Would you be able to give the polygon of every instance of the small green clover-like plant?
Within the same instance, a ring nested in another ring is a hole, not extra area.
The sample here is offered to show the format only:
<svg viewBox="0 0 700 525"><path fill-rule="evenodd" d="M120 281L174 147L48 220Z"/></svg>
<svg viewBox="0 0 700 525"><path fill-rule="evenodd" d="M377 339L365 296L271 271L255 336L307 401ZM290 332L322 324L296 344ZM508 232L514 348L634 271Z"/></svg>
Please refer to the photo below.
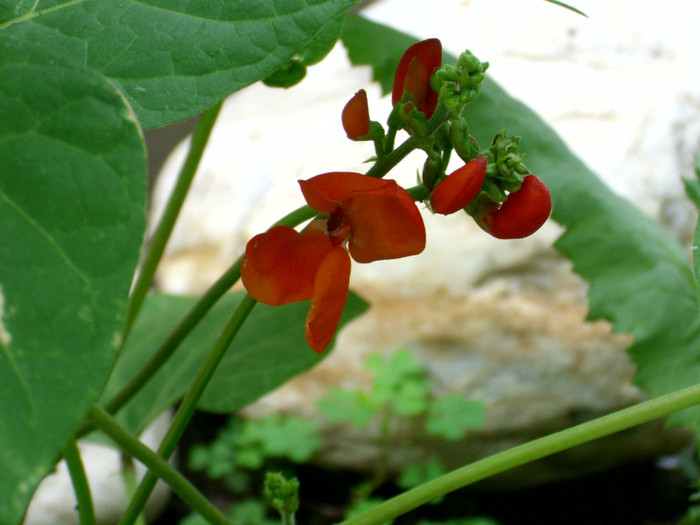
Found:
<svg viewBox="0 0 700 525"><path fill-rule="evenodd" d="M485 424L486 412L484 404L473 400L468 400L456 394L450 395L437 399L430 405L425 425L426 432L431 435L454 441L461 439L471 430L483 428Z"/></svg>
<svg viewBox="0 0 700 525"><path fill-rule="evenodd" d="M429 406L430 396L430 385L423 366L415 358L409 350L403 348L387 358L377 354L370 356L366 362L366 368L374 375L371 389L367 392L359 390L333 388L325 399L320 400L317 406L321 412L333 422L346 422L363 429L374 417L383 412L402 417L415 417L425 413Z"/></svg>
<svg viewBox="0 0 700 525"><path fill-rule="evenodd" d="M297 463L305 462L317 451L321 444L316 423L297 417L287 417L272 415L261 419L240 421L232 418L226 426L222 428L213 442L207 445L198 445L192 448L189 457L188 465L190 469L204 471L212 479L234 476L239 469L256 470L262 467L268 459L285 459Z"/></svg>
<svg viewBox="0 0 700 525"><path fill-rule="evenodd" d="M332 387L326 397L318 402L317 406L322 413L331 421L336 423L347 422L358 428L365 428L372 419L377 413L379 407L372 401L367 393L359 390L342 389L338 387Z"/></svg>
<svg viewBox="0 0 700 525"><path fill-rule="evenodd" d="M406 349L401 349L388 358L375 354L369 357L366 362L367 369L374 374L374 379L371 396L380 404L388 404L395 414L406 417L418 416L428 408L429 401L430 385L425 373L424 367L418 362L410 351Z"/></svg>
<svg viewBox="0 0 700 525"><path fill-rule="evenodd" d="M237 466L253 470L261 468L267 459L287 459L295 463L301 463L309 460L321 445L316 424L298 417L287 417L272 415L261 419L245 421L241 428L241 432L236 435L234 442L234 461Z"/></svg>
<svg viewBox="0 0 700 525"><path fill-rule="evenodd" d="M263 501L252 498L247 498L238 501L232 506L226 514L231 521L237 525L279 525L279 520L270 517L267 505ZM209 525L209 522L197 514L191 514L179 521L179 525Z"/></svg>
<svg viewBox="0 0 700 525"><path fill-rule="evenodd" d="M397 479L396 484L401 488L406 490L410 489L437 478L447 472L442 462L437 459L432 459L423 464L413 464L406 466ZM430 504L439 504L444 500L444 496L431 500Z"/></svg>

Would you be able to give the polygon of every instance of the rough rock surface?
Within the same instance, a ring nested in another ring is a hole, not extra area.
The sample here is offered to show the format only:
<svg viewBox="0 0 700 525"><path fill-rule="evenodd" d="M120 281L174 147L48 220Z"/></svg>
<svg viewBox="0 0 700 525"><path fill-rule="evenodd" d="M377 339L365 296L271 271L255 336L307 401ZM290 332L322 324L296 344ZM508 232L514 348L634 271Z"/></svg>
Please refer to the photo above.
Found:
<svg viewBox="0 0 700 525"><path fill-rule="evenodd" d="M605 322L586 323L585 283L572 273L569 264L550 247L560 230L553 222L527 240L503 242L490 238L464 217L433 217L425 213L429 244L422 255L401 260L353 266L352 287L372 301L371 311L342 332L336 351L316 369L292 381L248 410L252 416L274 411L314 415L314 403L333 385L361 386L369 381L362 367L366 355L409 346L426 365L438 392L462 392L465 397L482 400L488 406L488 427L453 447L441 448L447 462L458 464L642 400L645 395L630 383L635 369L624 350L631 340L611 334ZM656 218L683 241L689 239L696 217L683 195L680 174L691 174L692 153L700 147L700 33L700 15L692 0L661 6L655 2L611 3L601 0L580 2L588 20L544 1L440 0L426 10L424 0L386 0L371 4L365 14L422 37L439 36L448 50L459 53L465 46L492 65L488 72L510 92L534 107L610 186ZM202 292L241 252L247 240L302 202L296 180L331 170L363 170L362 160L373 154L367 144L348 142L339 123L340 110L353 93L364 86L369 92L371 118L384 121L390 104L371 83L368 69L349 67L343 48L336 48L326 62L310 70L305 82L288 91L273 91L259 84L234 95L225 106L158 277L162 290L180 293ZM510 485L545 480L673 452L688 438L681 432L664 430L662 424L650 424L551 459L526 472L514 472ZM377 452L368 433L328 426L329 445L319 460L337 465L360 467L371 465ZM162 204L185 152L181 146L166 165L155 193L154 217ZM395 178L409 185L423 159L412 155L396 171ZM392 447L392 466L398 467L426 449Z"/></svg>

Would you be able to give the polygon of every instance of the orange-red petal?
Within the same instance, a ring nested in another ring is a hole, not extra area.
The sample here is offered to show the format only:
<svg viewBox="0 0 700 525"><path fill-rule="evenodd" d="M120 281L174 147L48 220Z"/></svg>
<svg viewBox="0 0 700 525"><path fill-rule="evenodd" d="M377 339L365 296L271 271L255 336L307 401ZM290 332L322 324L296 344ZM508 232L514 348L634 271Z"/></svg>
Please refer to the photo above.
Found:
<svg viewBox="0 0 700 525"><path fill-rule="evenodd" d="M348 137L355 140L365 136L369 133L370 122L367 95L365 90L361 89L351 98L342 111L341 118L344 129Z"/></svg>
<svg viewBox="0 0 700 525"><path fill-rule="evenodd" d="M340 207L352 226L348 250L356 261L363 263L386 259L393 259L420 253L425 247L425 228L419 211L413 200L407 192L393 180L379 179L352 172L332 172L317 176L305 181L299 181L302 191L307 202L312 208L322 213L331 215Z"/></svg>
<svg viewBox="0 0 700 525"><path fill-rule="evenodd" d="M241 270L242 281L250 296L263 303L275 306L310 299L313 294L313 289L317 271L325 257L334 248L325 233L325 221L315 221L301 234L288 226L278 226L252 238L246 246L246 251Z"/></svg>
<svg viewBox="0 0 700 525"><path fill-rule="evenodd" d="M347 251L341 246L332 249L323 260L317 272L313 288L313 295L310 308L307 317L305 330L307 343L316 352L320 354L330 343L337 329L349 292L349 282L351 267L351 261Z"/></svg>
<svg viewBox="0 0 700 525"><path fill-rule="evenodd" d="M487 157L481 157L472 160L452 173L436 185L430 197L432 209L437 213L446 215L454 213L462 209L472 202L478 194L485 179L487 164Z"/></svg>
<svg viewBox="0 0 700 525"><path fill-rule="evenodd" d="M422 101L416 101L420 110L424 112L427 118L431 117L437 105L438 98L437 93L430 89L429 82L430 77L435 70L442 65L442 48L441 43L437 38L422 41L412 45L406 50L399 63L395 74L392 92L392 106L402 99L405 89L415 96L416 86L422 83L427 94ZM424 68L410 67L414 58L418 60L423 64Z"/></svg>
<svg viewBox="0 0 700 525"><path fill-rule="evenodd" d="M349 250L352 256L357 262L366 263L378 260L394 259L419 254L425 249L426 237L425 227L419 211L410 195L400 186L393 181L385 181L389 183L382 195L359 195L349 199L343 205L352 226L352 231L349 242Z"/></svg>
<svg viewBox="0 0 700 525"><path fill-rule="evenodd" d="M315 176L307 180L300 180L299 183L303 194L310 207L322 214L331 215L343 201L360 193L381 194L386 191L387 185L390 181L368 176L354 172L330 172Z"/></svg>

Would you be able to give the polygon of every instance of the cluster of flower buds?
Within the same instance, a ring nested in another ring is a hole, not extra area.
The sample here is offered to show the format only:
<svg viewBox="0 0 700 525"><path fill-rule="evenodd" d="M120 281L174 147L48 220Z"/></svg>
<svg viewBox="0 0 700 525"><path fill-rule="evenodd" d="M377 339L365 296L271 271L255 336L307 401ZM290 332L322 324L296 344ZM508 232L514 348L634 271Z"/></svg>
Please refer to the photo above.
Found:
<svg viewBox="0 0 700 525"><path fill-rule="evenodd" d="M254 237L247 245L242 267L242 280L249 294L258 301L272 306L311 299L306 325L306 339L311 349L320 353L328 346L337 328L348 295L351 260L362 263L416 255L423 251L426 241L425 227L415 201L422 201L435 213L446 215L466 211L484 231L501 240L528 237L543 225L551 211L550 193L544 183L528 171L519 152L519 138L500 132L489 147L482 149L468 131L467 122L462 115L465 106L479 94L488 64L481 62L468 51L462 54L455 66L442 66L442 47L439 39L428 39L410 46L400 60L394 78L392 94L393 109L387 121L387 131L380 123L370 120L366 91L359 90L344 107L341 118L346 135L353 140L375 142L375 168L382 164L392 168L412 147L424 150L427 156L418 187L409 192L394 181L381 178L388 170L370 170L367 175L351 172L329 172L299 182L305 201L320 215L300 232L288 226L278 226ZM411 136L411 148L394 148L395 135L401 129ZM447 167L453 150L465 164L447 174Z"/></svg>

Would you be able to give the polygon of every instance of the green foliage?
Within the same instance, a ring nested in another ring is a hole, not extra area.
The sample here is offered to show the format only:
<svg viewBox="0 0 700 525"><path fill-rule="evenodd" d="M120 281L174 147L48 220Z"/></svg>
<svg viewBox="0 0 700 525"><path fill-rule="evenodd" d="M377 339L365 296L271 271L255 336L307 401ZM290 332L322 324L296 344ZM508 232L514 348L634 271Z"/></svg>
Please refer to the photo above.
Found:
<svg viewBox="0 0 700 525"><path fill-rule="evenodd" d="M290 2L286 0L257 0L253 2L191 2L163 0L87 0L53 2L50 7L22 5L2 12L1 33L23 42L39 42L47 50L80 63L115 81L124 92L144 128L158 127L193 116L230 94L271 74L298 53L308 62L318 61L332 45L338 30L339 18L357 0L323 0Z"/></svg>
<svg viewBox="0 0 700 525"><path fill-rule="evenodd" d="M384 501L384 500L377 498L371 498L358 501L349 507L344 516L345 520L362 514L370 510L378 505ZM391 520L383 523L382 525L391 525L395 520Z"/></svg>
<svg viewBox="0 0 700 525"><path fill-rule="evenodd" d="M373 375L372 385L369 391L332 388L326 398L319 401L317 407L332 422L346 422L364 429L374 417L395 418L414 418L425 416L425 430L428 434L454 441L463 438L468 430L483 428L485 421L485 406L477 401L464 400L458 393L436 398L431 393L431 387L423 365L416 360L412 352L407 349L402 349L387 357L377 354L371 355L366 362L366 367Z"/></svg>
<svg viewBox="0 0 700 525"><path fill-rule="evenodd" d="M488 143L502 128L522 137L521 148L527 155L529 169L545 181L550 190L553 204L552 217L567 229L554 246L573 262L573 270L589 282L589 320L605 319L611 322L615 332L633 334L634 342L629 351L637 366L635 382L654 397L697 383L700 372L700 320L695 280L685 249L655 221L613 192L574 155L552 129L527 107L514 99L487 76L478 98L465 108L470 130L479 143ZM370 64L385 93L391 90L392 58L416 40L392 29L350 14L342 39L354 64ZM689 426L700 433L700 409L694 408L671 415L670 421ZM371 46L371 40L382 40L383 46ZM447 62L455 62L455 58L448 55Z"/></svg>
<svg viewBox="0 0 700 525"><path fill-rule="evenodd" d="M363 391L342 389L338 387L332 387L326 397L318 401L317 406L322 413L331 421L336 423L347 422L359 428L365 428L377 413L377 406L372 402L367 394Z"/></svg>
<svg viewBox="0 0 700 525"><path fill-rule="evenodd" d="M234 460L238 466L252 470L259 469L267 459L288 459L293 462L300 463L308 460L317 451L321 444L317 434L317 427L313 422L297 417L285 417L273 415L255 420L246 420L243 424L240 432L234 440L235 453Z"/></svg>
<svg viewBox="0 0 700 525"><path fill-rule="evenodd" d="M319 356L309 350L305 340L303 328L308 309L308 303L296 303L279 307L271 307L260 304L256 306L220 365L199 405L202 410L225 413L235 412L302 371L309 369L331 352ZM233 293L224 297L183 342L171 358L154 377L119 413L119 419L129 429L135 431L142 429L157 416L180 399L200 364L214 343L221 329L243 296L243 293ZM148 359L179 321L195 302L197 298L156 294L147 298L137 321L116 365L102 398L106 401L117 392ZM355 295L350 294L341 322L341 326L366 310L367 304Z"/></svg>
<svg viewBox="0 0 700 525"><path fill-rule="evenodd" d="M267 472L264 483L264 495L265 499L280 515L284 524L293 523L295 514L299 507L299 482L297 478L293 477L289 479L285 478L281 473L275 473Z"/></svg>
<svg viewBox="0 0 700 525"><path fill-rule="evenodd" d="M270 517L267 507L263 501L252 498L237 501L227 512L227 516L231 521L237 525L279 525L279 520ZM199 515L191 514L179 522L179 525L208 525L207 521Z"/></svg>
<svg viewBox="0 0 700 525"><path fill-rule="evenodd" d="M371 396L378 406L386 406L398 416L411 417L419 415L427 410L430 387L424 368L415 358L409 350L404 349L396 352L387 359L377 353L367 358L366 367L374 376Z"/></svg>
<svg viewBox="0 0 700 525"><path fill-rule="evenodd" d="M187 465L193 470L203 470L210 478L217 479L234 475L238 469L258 470L269 460L286 459L296 463L301 463L310 459L320 446L320 440L317 434L317 427L313 422L297 417L286 417L273 415L257 420L240 420L233 418L221 429L211 444L192 447Z"/></svg>
<svg viewBox="0 0 700 525"><path fill-rule="evenodd" d="M431 435L441 437L448 440L458 440L464 437L469 429L479 429L485 427L486 413L485 406L481 403L471 400L466 400L461 396L453 394L435 400L430 406L425 425L426 432Z"/></svg>
<svg viewBox="0 0 700 525"><path fill-rule="evenodd" d="M441 521L422 520L417 523L417 525L498 525L499 522L491 518L485 517L466 517L462 518L457 518Z"/></svg>
<svg viewBox="0 0 700 525"><path fill-rule="evenodd" d="M145 149L134 116L115 85L89 69L53 53L45 47L8 38L0 31L0 256L0 473L0 523L17 523L37 483L51 469L63 445L81 421L89 404L98 397L119 349L126 299L138 258L145 223L146 179Z"/></svg>
<svg viewBox="0 0 700 525"><path fill-rule="evenodd" d="M442 463L436 459L432 459L421 465L417 464L409 465L403 470L397 479L396 483L400 487L407 490L420 486L422 484L442 476L446 471ZM444 499L444 497L440 497L431 501L431 504L440 504Z"/></svg>
<svg viewBox="0 0 700 525"><path fill-rule="evenodd" d="M570 5L557 0L544 0L546 1L565 8L583 16L587 16L585 13L578 9Z"/></svg>

